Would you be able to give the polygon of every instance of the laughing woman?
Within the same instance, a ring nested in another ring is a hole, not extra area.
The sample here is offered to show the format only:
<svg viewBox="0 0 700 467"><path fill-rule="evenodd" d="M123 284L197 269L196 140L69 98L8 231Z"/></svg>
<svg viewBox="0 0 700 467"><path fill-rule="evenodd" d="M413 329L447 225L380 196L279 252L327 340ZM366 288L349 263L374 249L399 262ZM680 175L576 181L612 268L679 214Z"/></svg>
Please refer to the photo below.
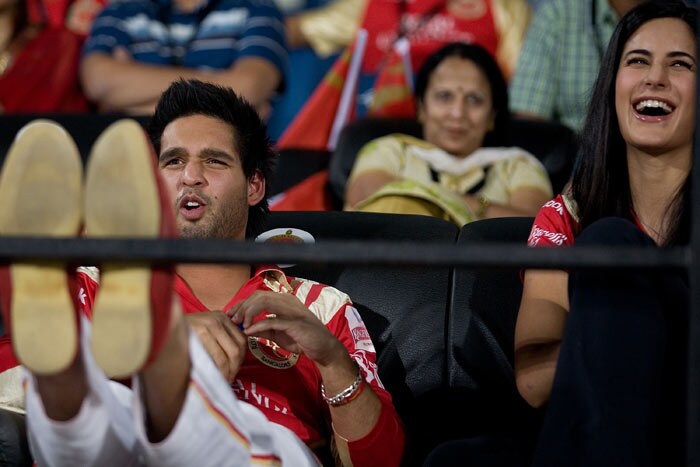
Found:
<svg viewBox="0 0 700 467"><path fill-rule="evenodd" d="M552 271L530 270L525 273L524 289L515 336L515 369L517 386L524 399L534 407L546 406L545 421L535 455L535 465L582 465L608 466L683 465L685 450L685 403L688 308L689 295L686 275L677 271ZM606 53L594 89L583 134L580 155L569 190L546 204L537 216L529 240L530 246L619 245L658 247L682 245L690 238L690 178L696 98L697 51L696 47L697 11L678 1L650 1L629 12L618 25Z"/></svg>

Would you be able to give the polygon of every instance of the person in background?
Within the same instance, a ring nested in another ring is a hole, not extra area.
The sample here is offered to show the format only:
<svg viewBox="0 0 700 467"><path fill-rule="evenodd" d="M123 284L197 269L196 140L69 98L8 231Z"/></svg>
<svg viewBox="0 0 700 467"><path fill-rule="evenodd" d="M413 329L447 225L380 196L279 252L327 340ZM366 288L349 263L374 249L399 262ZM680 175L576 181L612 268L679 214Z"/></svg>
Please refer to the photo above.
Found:
<svg viewBox="0 0 700 467"><path fill-rule="evenodd" d="M151 114L160 95L175 80L181 78L193 78L231 87L251 104L265 117L270 114L270 101L277 90L281 89L287 58L282 15L271 0L128 0L109 4L96 19L84 47L80 70L81 81L88 97L102 112L121 112L129 114Z"/></svg>
<svg viewBox="0 0 700 467"><path fill-rule="evenodd" d="M527 270L524 275L524 289L515 332L515 378L520 395L533 407L547 407L536 453L534 466L576 465L619 466L684 465L686 449L686 401L689 289L686 275L680 271L655 269L618 271L604 270ZM690 183L696 110L696 85L698 62L696 43L698 12L681 1L649 1L633 9L619 22L601 63L582 133L582 144L570 186L539 210L528 243L535 247L593 246L654 248L684 245L689 239L691 210Z"/></svg>
<svg viewBox="0 0 700 467"><path fill-rule="evenodd" d="M392 73L394 45L401 38L408 40L411 73L417 72L427 57L448 43L461 42L479 45L491 53L507 80L512 76L531 16L531 9L525 0L425 0L413 1L375 0L368 3L361 26L368 31L367 45L363 59L358 87L359 98L358 107L358 116L363 116L368 110L373 112L386 98L377 87L383 80L381 76Z"/></svg>
<svg viewBox="0 0 700 467"><path fill-rule="evenodd" d="M0 113L10 114L23 113L81 112L88 110L87 102L82 92L78 78L78 61L84 36L81 32L88 26L96 12L106 0L77 0L69 5L65 2L64 8L54 12L53 3L39 0L0 0Z"/></svg>
<svg viewBox="0 0 700 467"><path fill-rule="evenodd" d="M93 20L101 10L110 0L29 0L27 4L29 11L30 17L39 18L44 22L53 27L65 27L84 38L89 32Z"/></svg>
<svg viewBox="0 0 700 467"><path fill-rule="evenodd" d="M619 19L632 8L645 0L541 0L525 37L510 85L510 108L513 113L520 116L550 120L562 123L578 133L582 128L590 93L610 37Z"/></svg>
<svg viewBox="0 0 700 467"><path fill-rule="evenodd" d="M445 46L427 59L417 74L415 96L423 139L401 134L394 134L371 141L361 149L348 181L344 208L351 210L421 214L448 219L460 225L482 218L534 215L539 207L551 196L552 189L545 169L535 157L520 148L506 147L509 118L507 88L498 66L489 52L479 46L454 42Z"/></svg>

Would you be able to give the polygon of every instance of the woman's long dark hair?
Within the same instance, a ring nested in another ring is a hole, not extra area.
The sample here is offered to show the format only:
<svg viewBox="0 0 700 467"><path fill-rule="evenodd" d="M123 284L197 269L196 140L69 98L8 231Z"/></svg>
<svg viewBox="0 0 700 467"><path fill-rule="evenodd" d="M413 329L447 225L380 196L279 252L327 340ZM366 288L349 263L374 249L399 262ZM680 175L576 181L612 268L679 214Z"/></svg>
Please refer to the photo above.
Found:
<svg viewBox="0 0 700 467"><path fill-rule="evenodd" d="M622 18L615 30L603 59L590 101L586 120L581 136L581 144L572 178L572 195L578 205L581 229L605 216L616 216L632 220L631 208L632 203L626 156L626 146L620 131L615 105L615 82L624 47L628 40L642 25L651 20L661 18L677 18L683 20L697 35L697 10L680 1L652 0L635 8ZM667 213L671 221L666 231L662 232L665 245L687 243L690 231L690 174L671 203Z"/></svg>
<svg viewBox="0 0 700 467"><path fill-rule="evenodd" d="M454 42L445 45L430 55L421 66L416 75L414 94L414 98L417 105L422 104L424 100L430 78L441 62L450 57L457 57L471 61L484 73L491 88L492 104L495 116L494 128L485 135L483 146L508 146L508 132L510 121L507 86L506 82L496 61L488 51L479 45L460 42Z"/></svg>

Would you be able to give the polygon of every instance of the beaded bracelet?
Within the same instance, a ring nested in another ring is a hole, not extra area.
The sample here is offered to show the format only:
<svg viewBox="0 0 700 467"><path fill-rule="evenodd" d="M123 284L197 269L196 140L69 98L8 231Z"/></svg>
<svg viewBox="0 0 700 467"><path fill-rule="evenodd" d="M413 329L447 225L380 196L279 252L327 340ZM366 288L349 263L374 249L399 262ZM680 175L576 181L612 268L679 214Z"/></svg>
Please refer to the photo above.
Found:
<svg viewBox="0 0 700 467"><path fill-rule="evenodd" d="M356 364L358 372L356 378L351 385L340 392L336 396L326 397L325 387L323 383L321 383L321 393L324 400L329 406L335 407L347 404L356 398L357 398L364 388L365 382L362 372L357 364Z"/></svg>

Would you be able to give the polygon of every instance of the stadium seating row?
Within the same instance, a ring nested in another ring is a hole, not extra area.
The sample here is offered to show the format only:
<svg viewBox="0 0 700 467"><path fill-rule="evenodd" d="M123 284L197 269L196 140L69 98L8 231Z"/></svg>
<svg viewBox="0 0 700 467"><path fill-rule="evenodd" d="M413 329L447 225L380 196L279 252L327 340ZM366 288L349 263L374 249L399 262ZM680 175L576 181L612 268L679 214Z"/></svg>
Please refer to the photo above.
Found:
<svg viewBox="0 0 700 467"><path fill-rule="evenodd" d="M336 149L332 152L302 149L286 149L281 152L271 185L271 195L280 193L318 171L329 168L329 185L335 207L341 209L345 186L357 154L363 145L372 139L395 132L401 132L417 136L421 134L420 124L414 119L400 118L367 118L352 121L341 132ZM510 128L510 145L522 147L540 159L548 172L553 186L554 193L559 193L568 180L578 146L574 132L564 126L553 122L518 119L513 119ZM125 116L116 114L47 114L27 115L0 115L0 158L6 153L17 132L23 125L36 118L50 118L63 125L75 139L83 160L87 160L91 146L102 131L111 123ZM135 117L143 125L147 124L148 117Z"/></svg>
<svg viewBox="0 0 700 467"><path fill-rule="evenodd" d="M337 287L350 295L362 317L376 346L381 379L393 396L396 407L406 425L408 439L404 465L420 465L428 451L441 441L461 437L490 437L522 452L523 459L528 457L538 430L540 413L529 407L518 394L513 376L513 345L515 324L522 288L519 270L436 267L411 268L396 266L358 266L303 264L288 269L290 275L308 278ZM420 216L331 211L327 212L274 212L270 217L268 228L294 227L310 232L316 240L414 242L462 245L489 242L515 242L525 245L533 218L506 218L477 221L460 228L446 221Z"/></svg>
<svg viewBox="0 0 700 467"><path fill-rule="evenodd" d="M420 465L428 451L440 441L465 436L503 437L508 445L522 446L525 457L536 433L539 414L527 406L517 393L513 377L513 335L521 288L518 271L504 269L370 267L305 264L292 267L288 273L336 286L351 296L367 325L378 351L380 374L406 424L408 436L406 465ZM495 219L475 222L459 228L448 222L428 217L330 211L326 212L273 212L267 227L294 227L308 231L320 242L327 240L361 241L365 240L439 242L453 244L501 241L525 243L532 218ZM539 156L552 176L555 191L561 188L570 171L575 149L574 136L564 128L544 122L515 121L513 128L514 142ZM337 150L331 155L330 178L332 190L341 194L357 150L368 139L399 130L417 134L417 124L404 120L363 120L351 124L344 130ZM62 124L75 138L82 157L86 160L93 142L106 126L122 115L73 115L0 115L0 154L4 156L18 129L36 117L51 118ZM295 160L282 158L273 185L273 194L280 191L327 163L327 153L312 157L300 150ZM27 451L22 417L0 411L0 453L5 456L20 456Z"/></svg>
<svg viewBox="0 0 700 467"><path fill-rule="evenodd" d="M486 269L439 267L353 266L326 264L300 264L289 268L288 274L308 278L334 286L348 293L361 315L376 346L381 380L394 397L395 405L406 426L408 440L404 466L420 466L430 449L442 441L462 437L489 437L521 451L524 459L528 456L538 429L540 414L526 405L517 393L513 373L513 336L521 289L519 271L511 269ZM273 212L269 219L268 228L297 228L311 233L318 243L326 241L374 241L411 242L459 245L488 242L525 242L532 222L532 218L509 218L478 221L459 228L449 222L429 217L332 211L328 212ZM0 410L0 450L7 459L27 454L22 417Z"/></svg>

